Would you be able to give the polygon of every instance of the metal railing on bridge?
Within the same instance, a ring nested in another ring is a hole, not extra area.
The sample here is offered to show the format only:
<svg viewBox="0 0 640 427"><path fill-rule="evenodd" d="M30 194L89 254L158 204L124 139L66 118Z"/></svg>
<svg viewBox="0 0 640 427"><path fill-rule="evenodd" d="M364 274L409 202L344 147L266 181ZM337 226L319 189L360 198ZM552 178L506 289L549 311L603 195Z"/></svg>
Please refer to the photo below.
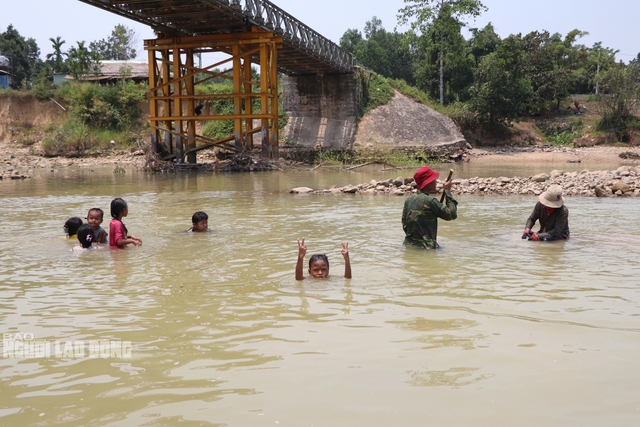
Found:
<svg viewBox="0 0 640 427"><path fill-rule="evenodd" d="M278 35L282 35L285 41L289 41L296 46L307 50L314 55L334 63L342 72L351 72L354 64L352 55L342 49L333 42L320 34L272 3L266 0L209 0L225 4L236 11L241 12L253 24L272 31Z"/></svg>
<svg viewBox="0 0 640 427"><path fill-rule="evenodd" d="M144 41L149 58L149 119L152 132L152 146L154 151L165 158L196 163L196 151L213 147L238 151L253 148L254 137L260 141L263 156L278 158L279 146L278 134L279 108L278 72L294 76L352 73L354 66L353 57L334 43L267 0L79 0L86 3L150 26L156 31L158 38ZM210 121L234 121L234 133L215 140L206 136L203 128ZM214 78L223 78L232 83L232 91L221 93L198 92L199 87ZM194 56L214 52L226 53L230 58L208 65L196 64ZM233 114L221 114L212 107L216 102L233 100ZM253 64L258 64L259 79L252 77Z"/></svg>
<svg viewBox="0 0 640 427"><path fill-rule="evenodd" d="M150 26L155 30L169 36L198 36L242 32L252 25L263 31L272 31L275 35L283 37L283 45L278 54L278 67L281 72L291 75L337 73L349 73L353 71L354 61L352 55L342 49L336 44L269 1L265 0L176 0L166 1L130 0L79 0L85 3L98 7Z"/></svg>

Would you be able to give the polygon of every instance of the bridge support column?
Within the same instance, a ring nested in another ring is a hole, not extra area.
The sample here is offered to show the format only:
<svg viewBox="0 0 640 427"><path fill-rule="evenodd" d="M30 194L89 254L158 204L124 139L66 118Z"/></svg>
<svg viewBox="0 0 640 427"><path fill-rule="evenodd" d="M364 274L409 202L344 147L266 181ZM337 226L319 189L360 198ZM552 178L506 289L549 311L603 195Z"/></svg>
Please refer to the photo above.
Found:
<svg viewBox="0 0 640 427"><path fill-rule="evenodd" d="M278 158L278 105L277 52L283 38L274 36L272 32L252 31L244 33L189 37L162 38L144 41L149 58L150 114L149 119L152 131L153 150L164 158L195 163L197 150L216 147L237 151L253 148L253 135L260 134L263 155ZM232 135L205 135L202 130L208 121L232 121L234 130ZM224 52L231 58L204 67L195 65L194 56L206 52ZM222 93L216 93L201 86L214 79L223 79L231 82L230 89ZM252 76L252 63L259 63L259 81ZM225 113L215 110L226 104L233 106L233 113ZM219 70L225 65L230 68Z"/></svg>
<svg viewBox="0 0 640 427"><path fill-rule="evenodd" d="M283 77L283 109L289 117L284 136L286 140L307 148L352 148L356 127L357 102L356 100L357 84L353 74L324 74L326 75L292 76Z"/></svg>

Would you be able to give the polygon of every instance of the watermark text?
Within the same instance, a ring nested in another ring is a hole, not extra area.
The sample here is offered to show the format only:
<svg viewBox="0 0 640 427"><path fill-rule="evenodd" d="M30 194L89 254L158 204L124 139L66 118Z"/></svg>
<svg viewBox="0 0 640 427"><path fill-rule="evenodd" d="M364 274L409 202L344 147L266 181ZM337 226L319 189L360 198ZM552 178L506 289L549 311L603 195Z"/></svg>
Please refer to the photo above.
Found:
<svg viewBox="0 0 640 427"><path fill-rule="evenodd" d="M91 358L114 359L126 359L131 358L132 341L110 340L76 340L72 341L66 340L50 340L36 339L33 334L27 333L4 333L2 337L2 358L9 358L31 359L42 358Z"/></svg>

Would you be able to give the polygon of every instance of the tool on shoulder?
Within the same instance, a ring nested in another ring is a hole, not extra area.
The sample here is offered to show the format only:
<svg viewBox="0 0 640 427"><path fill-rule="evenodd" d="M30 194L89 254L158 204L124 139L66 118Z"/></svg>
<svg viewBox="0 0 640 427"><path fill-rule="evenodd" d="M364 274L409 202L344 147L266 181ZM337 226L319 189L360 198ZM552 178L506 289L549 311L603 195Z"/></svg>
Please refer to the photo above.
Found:
<svg viewBox="0 0 640 427"><path fill-rule="evenodd" d="M446 178L445 182L451 180L453 172L453 169L450 169L447 179ZM441 195L440 203L444 203L445 197L446 197L444 188L443 187L442 197Z"/></svg>

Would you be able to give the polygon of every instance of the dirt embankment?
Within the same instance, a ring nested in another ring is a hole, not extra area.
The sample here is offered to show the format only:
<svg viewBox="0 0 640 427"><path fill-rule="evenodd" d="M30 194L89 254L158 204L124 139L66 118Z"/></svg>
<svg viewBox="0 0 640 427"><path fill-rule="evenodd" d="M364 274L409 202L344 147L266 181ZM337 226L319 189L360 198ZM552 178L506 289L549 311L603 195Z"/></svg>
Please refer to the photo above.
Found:
<svg viewBox="0 0 640 427"><path fill-rule="evenodd" d="M39 101L33 94L8 92L0 95L0 179L17 179L30 177L32 169L48 169L68 167L74 165L93 167L115 165L141 165L143 161L143 152L137 149L131 150L114 149L106 151L92 151L81 157L45 157L42 148L42 141L47 130L55 129L61 126L68 118L68 112L53 100L45 101Z"/></svg>
<svg viewBox="0 0 640 427"><path fill-rule="evenodd" d="M31 142L21 140L26 135L30 135L27 137L37 139L41 134L41 130L53 124L60 123L67 118L67 112L53 101L39 101L33 94L13 93L8 93L0 94L0 145L16 143L27 145Z"/></svg>
<svg viewBox="0 0 640 427"><path fill-rule="evenodd" d="M53 101L40 102L32 94L14 93L0 94L0 177L9 178L28 177L33 168L59 168L72 166L91 167L118 166L143 167L148 160L143 150L138 147L123 149L116 144L109 149L89 152L76 157L45 157L42 148L42 141L46 129L57 128L68 119L68 113ZM468 146L461 134L450 119L433 118L435 111L397 93L392 102L367 114L361 123L357 137L358 145L366 147L371 143L400 148L415 146L438 148L461 145ZM537 164L587 161L592 162L614 163L620 160L619 155L627 150L638 154L638 149L619 146L601 146L581 148L563 148L544 146L544 142L535 129L535 123L523 122L514 125L507 139L487 138L470 141L476 148L466 150L466 159L473 162L493 164ZM299 168L300 158L292 158L284 147L281 153L286 160L275 164L275 169L286 169L294 166ZM220 161L211 150L198 153L198 162L214 164ZM507 142L507 146L492 148L483 146L493 142Z"/></svg>

